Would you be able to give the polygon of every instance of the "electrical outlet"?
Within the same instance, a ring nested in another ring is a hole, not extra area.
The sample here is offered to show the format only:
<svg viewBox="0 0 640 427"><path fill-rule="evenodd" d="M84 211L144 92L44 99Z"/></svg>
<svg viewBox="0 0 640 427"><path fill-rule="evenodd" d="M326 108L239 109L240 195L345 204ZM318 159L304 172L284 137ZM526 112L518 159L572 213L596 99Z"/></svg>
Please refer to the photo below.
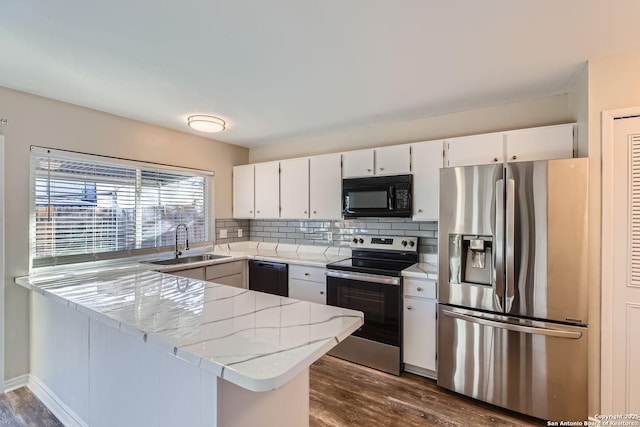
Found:
<svg viewBox="0 0 640 427"><path fill-rule="evenodd" d="M327 232L326 235L326 240L330 242L333 241L332 232Z"/></svg>
<svg viewBox="0 0 640 427"><path fill-rule="evenodd" d="M242 237L243 236L243 232L242 229L238 229L238 237Z"/></svg>
<svg viewBox="0 0 640 427"><path fill-rule="evenodd" d="M225 229L221 229L219 232L219 237L222 239L227 238L227 230Z"/></svg>

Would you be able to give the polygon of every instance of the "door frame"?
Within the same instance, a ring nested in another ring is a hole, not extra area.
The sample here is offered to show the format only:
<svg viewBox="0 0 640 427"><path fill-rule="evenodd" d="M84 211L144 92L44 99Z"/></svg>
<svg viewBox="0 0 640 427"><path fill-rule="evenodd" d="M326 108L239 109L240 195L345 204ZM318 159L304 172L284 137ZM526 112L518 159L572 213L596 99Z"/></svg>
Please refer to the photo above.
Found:
<svg viewBox="0 0 640 427"><path fill-rule="evenodd" d="M601 202L602 221L601 226L601 362L600 413L606 414L611 413L613 406L612 396L613 388L613 336L612 332L613 314L612 306L613 302L613 257L614 239L612 235L614 210L613 205L613 196L614 164L613 159L614 129L614 120L629 117L640 116L640 106L620 109L606 110L601 113L602 168L601 183L602 187Z"/></svg>
<svg viewBox="0 0 640 427"><path fill-rule="evenodd" d="M4 220L5 216L5 185L4 169L5 147L5 139L4 135L0 134L0 393L3 393L5 389L5 377L4 373L5 353L5 335L4 331L5 319L5 285L4 281L5 277L5 224Z"/></svg>

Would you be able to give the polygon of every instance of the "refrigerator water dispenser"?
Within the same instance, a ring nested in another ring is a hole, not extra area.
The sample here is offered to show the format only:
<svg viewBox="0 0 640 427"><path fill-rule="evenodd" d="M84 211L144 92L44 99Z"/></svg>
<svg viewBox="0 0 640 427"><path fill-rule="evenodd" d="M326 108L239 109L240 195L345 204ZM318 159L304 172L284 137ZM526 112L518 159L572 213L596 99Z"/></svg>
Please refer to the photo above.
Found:
<svg viewBox="0 0 640 427"><path fill-rule="evenodd" d="M450 234L450 283L468 283L488 285L492 286L493 256L493 241L492 236L470 235Z"/></svg>

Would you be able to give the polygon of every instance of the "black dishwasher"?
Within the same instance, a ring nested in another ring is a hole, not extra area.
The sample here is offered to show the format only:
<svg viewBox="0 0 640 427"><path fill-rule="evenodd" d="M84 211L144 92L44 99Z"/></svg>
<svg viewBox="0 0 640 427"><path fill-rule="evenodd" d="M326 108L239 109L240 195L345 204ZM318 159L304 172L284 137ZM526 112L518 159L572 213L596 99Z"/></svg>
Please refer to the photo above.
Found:
<svg viewBox="0 0 640 427"><path fill-rule="evenodd" d="M249 289L262 292L288 297L288 265L284 263L278 263L274 262L249 260Z"/></svg>

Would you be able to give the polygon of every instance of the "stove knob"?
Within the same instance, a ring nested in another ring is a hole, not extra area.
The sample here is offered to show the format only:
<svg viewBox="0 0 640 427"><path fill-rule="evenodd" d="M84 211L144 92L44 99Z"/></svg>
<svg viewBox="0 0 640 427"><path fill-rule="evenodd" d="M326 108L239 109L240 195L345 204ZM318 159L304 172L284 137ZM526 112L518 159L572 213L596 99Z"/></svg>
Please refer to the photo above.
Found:
<svg viewBox="0 0 640 427"><path fill-rule="evenodd" d="M355 238L351 241L355 244L359 243L358 242L358 239L356 238Z"/></svg>
<svg viewBox="0 0 640 427"><path fill-rule="evenodd" d="M407 245L407 241L405 240L404 239L401 243L403 247L406 247Z"/></svg>
<svg viewBox="0 0 640 427"><path fill-rule="evenodd" d="M409 241L409 246L411 247L415 246L415 242L413 241Z"/></svg>
<svg viewBox="0 0 640 427"><path fill-rule="evenodd" d="M364 242L364 241L361 237L359 240L360 245L361 244L365 243Z"/></svg>

